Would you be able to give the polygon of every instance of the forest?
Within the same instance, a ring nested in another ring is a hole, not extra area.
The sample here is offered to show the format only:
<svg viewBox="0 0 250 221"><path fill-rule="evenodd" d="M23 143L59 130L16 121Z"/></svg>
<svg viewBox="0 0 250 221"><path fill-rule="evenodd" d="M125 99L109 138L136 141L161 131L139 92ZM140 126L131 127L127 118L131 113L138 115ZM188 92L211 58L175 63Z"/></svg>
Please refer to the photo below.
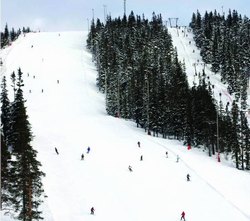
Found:
<svg viewBox="0 0 250 221"><path fill-rule="evenodd" d="M144 16L134 15L133 11L127 16L115 18L107 17L106 22L102 23L100 19L92 20L91 27L88 35L87 46L91 52L98 71L97 84L100 91L105 93L107 113L113 116L133 120L138 126L143 128L150 135L180 140L186 145L191 145L198 148L203 147L207 150L209 156L218 153L224 153L232 156L237 169L250 169L249 164L250 145L249 140L250 132L246 116L247 104L247 68L249 68L249 18L243 18L234 11L227 16L220 16L216 13L205 13L204 18L198 13L193 15L190 27L194 31L197 47L201 49L201 53L205 62L212 65L212 69L215 73L220 74L223 82L228 83L229 92L234 94L235 100L230 104L223 104L221 100L215 100L213 96L213 87L206 78L205 69L199 77L199 84L189 87L185 70L185 63L179 62L177 51L173 46L171 37L168 32L168 28L164 24L161 15L152 14L152 19L148 20ZM215 27L214 23L227 25L224 37L221 27ZM248 40L248 47L243 49L237 45ZM237 40L232 41L232 33L241 33L240 38L237 34ZM215 50L216 47L226 53L230 53L229 57ZM219 39L225 39L223 43L219 44ZM244 57L236 55L238 53L244 54ZM205 33L210 33L208 40ZM220 37L214 33L220 33ZM212 30L207 30L209 26Z"/></svg>

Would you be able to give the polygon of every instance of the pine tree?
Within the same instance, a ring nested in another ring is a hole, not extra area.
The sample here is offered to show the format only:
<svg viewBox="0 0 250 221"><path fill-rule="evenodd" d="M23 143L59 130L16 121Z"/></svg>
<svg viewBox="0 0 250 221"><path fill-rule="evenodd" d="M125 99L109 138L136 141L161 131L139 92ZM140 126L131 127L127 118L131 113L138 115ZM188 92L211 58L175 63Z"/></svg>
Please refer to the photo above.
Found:
<svg viewBox="0 0 250 221"><path fill-rule="evenodd" d="M173 63L173 70L168 87L171 94L169 96L169 102L171 113L171 118L170 127L171 127L175 137L180 140L183 140L184 138L186 128L187 118L187 102L188 98L187 96L189 91L188 84L185 72L183 70L179 61L178 60L177 53L176 51L174 56Z"/></svg>
<svg viewBox="0 0 250 221"><path fill-rule="evenodd" d="M8 93L7 86L6 78L4 75L2 82L1 89L2 87L1 94L1 119L2 133L4 137L4 139L7 143L8 134L9 136L10 126L10 102L8 97Z"/></svg>
<svg viewBox="0 0 250 221"><path fill-rule="evenodd" d="M16 76L14 70L11 75L11 77L12 85L11 85L13 88L14 97L15 99L16 87Z"/></svg>
<svg viewBox="0 0 250 221"><path fill-rule="evenodd" d="M17 39L17 37L21 34L21 30L19 28L17 32L16 33L13 27L11 30L12 31L9 31L7 23L4 30L5 31L0 33L1 35L1 48L8 45L12 42Z"/></svg>
<svg viewBox="0 0 250 221"><path fill-rule="evenodd" d="M8 190L10 179L9 181L10 176L9 171L9 167L10 153L8 149L7 140L7 138L10 132L10 126L9 122L10 118L10 103L8 98L8 94L6 81L6 77L4 75L2 82L1 89L1 136L1 166L1 208L7 206L9 202Z"/></svg>
<svg viewBox="0 0 250 221"><path fill-rule="evenodd" d="M239 156L240 152L239 137L239 129L240 131L239 122L239 111L237 103L234 101L233 100L231 113L232 117L232 122L233 136L232 140L233 144L233 156L235 160L237 170L238 168L239 170Z"/></svg>
<svg viewBox="0 0 250 221"><path fill-rule="evenodd" d="M11 202L10 201L9 192L10 178L9 167L10 153L8 150L3 134L0 135L1 139L1 182L1 196L0 209L3 210L7 208L9 208Z"/></svg>
<svg viewBox="0 0 250 221"><path fill-rule="evenodd" d="M250 147L249 148L250 142L250 131L248 125L248 123L245 112L241 111L240 114L240 137L239 135L240 139L239 140L241 152L240 151L240 155L241 169L243 170L245 169L245 165L246 163L246 168L250 167L249 166L249 159L246 159L250 156L248 156Z"/></svg>
<svg viewBox="0 0 250 221"><path fill-rule="evenodd" d="M15 28L12 28L10 34L10 39L12 42L16 39L17 35L14 29Z"/></svg>
<svg viewBox="0 0 250 221"><path fill-rule="evenodd" d="M245 126L247 127L244 127L244 132L243 132L245 136L244 142L245 148L244 147L245 161L245 166L246 164L245 168L248 170L250 170L250 131L249 126ZM245 121L245 124L247 124L247 121Z"/></svg>
<svg viewBox="0 0 250 221"><path fill-rule="evenodd" d="M3 43L4 45L8 45L10 41L10 36L8 28L8 26L6 23L3 35Z"/></svg>
<svg viewBox="0 0 250 221"><path fill-rule="evenodd" d="M214 33L212 42L211 51L211 66L212 64L211 70L216 73L220 70L220 64L219 49L219 45L220 31L219 26L216 31Z"/></svg>
<svg viewBox="0 0 250 221"><path fill-rule="evenodd" d="M12 136L10 142L13 148L10 172L12 176L11 183L10 191L12 202L14 206L14 210L18 213L18 220L28 221L44 219L40 216L42 212L37 209L42 202L41 195L43 192L41 179L45 174L40 171L39 167L41 166L40 162L36 160L37 151L34 150L30 144L32 139L31 128L26 111L25 102L22 89L23 85L22 74L20 67L18 73L17 86L17 90L13 104L11 131Z"/></svg>

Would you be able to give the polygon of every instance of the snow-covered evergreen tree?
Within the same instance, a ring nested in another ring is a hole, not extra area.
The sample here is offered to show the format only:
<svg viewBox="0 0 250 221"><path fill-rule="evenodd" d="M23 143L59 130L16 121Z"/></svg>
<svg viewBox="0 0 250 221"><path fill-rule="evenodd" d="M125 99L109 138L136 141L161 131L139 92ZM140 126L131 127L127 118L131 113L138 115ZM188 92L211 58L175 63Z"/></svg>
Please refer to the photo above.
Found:
<svg viewBox="0 0 250 221"><path fill-rule="evenodd" d="M9 201L8 190L10 182L9 163L10 157L10 153L8 147L8 137L10 133L10 103L8 97L8 95L6 77L4 76L2 81L1 88L1 140L1 208L5 209L8 205L10 203Z"/></svg>
<svg viewBox="0 0 250 221"><path fill-rule="evenodd" d="M17 218L20 220L38 220L42 219L41 213L42 213L39 209L39 205L42 203L41 196L43 192L42 184L41 180L44 174L39 168L41 166L40 162L36 159L37 152L32 147L30 143L32 139L31 127L28 118L26 111L25 102L23 95L22 86L23 88L22 72L20 68L18 70L17 85L16 83L17 89L14 101L12 105L11 129L10 131L11 135L8 143L12 148L10 168L11 179L9 191L14 210L18 214Z"/></svg>

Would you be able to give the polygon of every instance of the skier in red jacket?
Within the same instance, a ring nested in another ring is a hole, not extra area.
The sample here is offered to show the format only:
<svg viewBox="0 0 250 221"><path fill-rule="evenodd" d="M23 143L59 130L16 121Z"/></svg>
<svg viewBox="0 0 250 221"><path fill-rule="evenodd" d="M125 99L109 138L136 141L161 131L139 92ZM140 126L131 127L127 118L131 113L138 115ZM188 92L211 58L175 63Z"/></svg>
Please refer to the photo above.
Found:
<svg viewBox="0 0 250 221"><path fill-rule="evenodd" d="M183 220L185 221L185 214L184 210L181 214L181 219L180 220L184 219Z"/></svg>

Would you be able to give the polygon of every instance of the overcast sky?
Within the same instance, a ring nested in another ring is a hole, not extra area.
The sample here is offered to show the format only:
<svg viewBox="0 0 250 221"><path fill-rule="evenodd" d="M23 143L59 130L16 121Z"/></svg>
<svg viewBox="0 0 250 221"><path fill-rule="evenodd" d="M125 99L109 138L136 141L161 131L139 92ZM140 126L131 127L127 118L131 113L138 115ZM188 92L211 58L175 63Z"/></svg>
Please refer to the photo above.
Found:
<svg viewBox="0 0 250 221"><path fill-rule="evenodd" d="M124 0L1 0L1 31L7 22L9 28L14 27L15 29L29 26L32 30L51 31L86 30L88 29L88 21L90 21L94 15L95 19L100 18L103 22L104 18L105 12L113 17L123 16L124 12ZM197 11L197 9L203 14L205 10L210 11L214 11L215 9L220 13L224 12L227 13L229 9L236 9L239 14L250 17L250 0L126 0L126 13L127 15L133 10L136 15L140 15L144 14L150 20L153 11L157 14L161 14L164 20L168 20L169 17L178 17L178 25L188 25L192 17L192 13Z"/></svg>

